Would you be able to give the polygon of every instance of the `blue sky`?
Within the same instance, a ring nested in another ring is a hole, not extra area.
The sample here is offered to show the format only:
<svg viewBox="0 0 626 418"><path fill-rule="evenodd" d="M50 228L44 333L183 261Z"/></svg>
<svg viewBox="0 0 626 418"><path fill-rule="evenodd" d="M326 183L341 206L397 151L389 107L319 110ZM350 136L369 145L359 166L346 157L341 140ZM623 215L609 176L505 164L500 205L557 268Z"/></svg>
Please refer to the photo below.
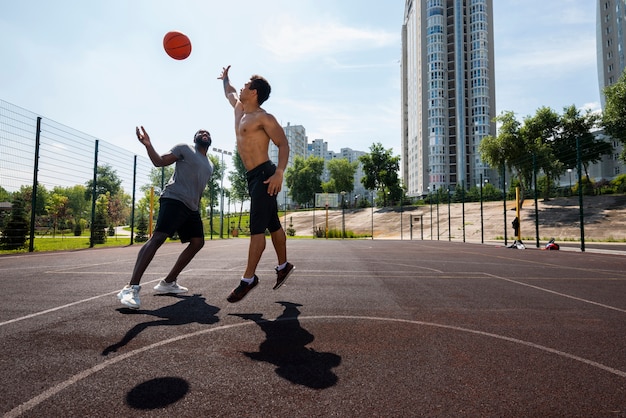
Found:
<svg viewBox="0 0 626 418"><path fill-rule="evenodd" d="M232 65L230 76L237 89L254 73L264 75L272 85L272 95L263 107L281 122L305 126L309 140L323 138L335 152L344 147L365 151L376 141L400 155L400 85L401 29L405 2L400 0L269 0L262 1L163 0L55 0L0 0L0 58L0 99L139 154L146 154L134 135L134 127L141 123L148 131L158 152L166 152L174 143L191 142L193 133L201 127L210 130L216 148L234 149L233 113L223 94L221 82L216 79L224 65ZM544 105L561 112L566 105L599 109L599 100L595 48L595 0L494 0L496 91L497 111L513 110L520 119ZM194 48L189 58L180 62L167 57L162 48L162 37L170 30L180 30L190 36Z"/></svg>

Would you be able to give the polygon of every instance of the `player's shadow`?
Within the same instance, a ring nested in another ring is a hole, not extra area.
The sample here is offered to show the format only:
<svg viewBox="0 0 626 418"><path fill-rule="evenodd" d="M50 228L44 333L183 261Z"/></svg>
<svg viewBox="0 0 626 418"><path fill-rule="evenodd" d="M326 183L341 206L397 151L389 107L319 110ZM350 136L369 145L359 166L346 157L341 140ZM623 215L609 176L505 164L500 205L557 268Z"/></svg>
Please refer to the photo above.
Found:
<svg viewBox="0 0 626 418"><path fill-rule="evenodd" d="M192 295L170 295L181 300L177 303L154 310L136 310L125 308L119 308L118 311L124 314L142 314L156 317L162 319L140 323L129 330L120 341L105 348L101 354L105 356L123 347L142 332L148 328L162 326L175 326L193 323L208 324L213 324L219 321L217 314L220 308L207 304L205 298L198 294Z"/></svg>
<svg viewBox="0 0 626 418"><path fill-rule="evenodd" d="M338 367L341 362L341 356L333 353L319 352L305 346L314 341L314 336L301 326L298 317L300 312L297 308L303 305L289 302L276 302L284 306L284 311L279 317L272 321L264 319L262 314L230 314L245 319L254 321L266 334L266 339L260 344L258 352L244 352L246 356L254 360L270 363L276 366L275 373L293 383L316 389L325 389L337 384L338 378L331 368Z"/></svg>

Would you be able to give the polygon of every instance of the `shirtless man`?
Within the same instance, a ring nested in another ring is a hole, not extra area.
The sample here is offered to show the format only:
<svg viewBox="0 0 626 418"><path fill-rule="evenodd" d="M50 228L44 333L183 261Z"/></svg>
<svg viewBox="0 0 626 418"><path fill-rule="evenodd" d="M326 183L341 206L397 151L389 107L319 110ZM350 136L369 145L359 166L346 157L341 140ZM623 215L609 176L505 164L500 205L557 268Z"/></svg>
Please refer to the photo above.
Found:
<svg viewBox="0 0 626 418"><path fill-rule="evenodd" d="M224 68L219 79L223 80L224 94L234 109L237 148L247 172L248 188L251 200L250 213L250 228L251 236L246 269L239 284L226 299L232 303L240 301L254 288L258 285L259 280L255 273L257 266L266 247L265 229L269 230L278 261L276 269L277 278L274 290L282 285L295 268L291 263L287 262L286 237L278 216L277 194L281 191L284 172L288 163L289 145L283 129L275 118L260 107L269 96L271 88L268 82L261 76L253 75L240 91L238 96L236 90L230 83L228 75L230 66ZM270 161L268 151L270 139L278 148L278 167Z"/></svg>

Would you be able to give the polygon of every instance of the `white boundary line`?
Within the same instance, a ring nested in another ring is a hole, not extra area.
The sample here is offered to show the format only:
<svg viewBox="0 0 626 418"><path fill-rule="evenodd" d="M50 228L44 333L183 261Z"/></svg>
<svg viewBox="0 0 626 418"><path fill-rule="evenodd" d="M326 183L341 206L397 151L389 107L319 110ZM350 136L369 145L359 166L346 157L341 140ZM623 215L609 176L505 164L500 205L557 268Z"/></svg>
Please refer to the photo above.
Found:
<svg viewBox="0 0 626 418"><path fill-rule="evenodd" d="M493 338L532 348L582 363L626 379L626 372L571 354L527 341L486 332L455 326L419 321L379 317L357 316L335 316L323 315L317 316L277 319L272 321L266 320L261 322L321 320L358 320L394 322L439 328ZM85 370L72 376L68 379L53 386L38 395L19 405L4 415L5 418L14 418L32 409L68 387L110 366L147 351L175 342L209 333L245 326L254 326L247 322L237 324L225 325L198 331L164 340L126 353L105 361L91 368Z"/></svg>

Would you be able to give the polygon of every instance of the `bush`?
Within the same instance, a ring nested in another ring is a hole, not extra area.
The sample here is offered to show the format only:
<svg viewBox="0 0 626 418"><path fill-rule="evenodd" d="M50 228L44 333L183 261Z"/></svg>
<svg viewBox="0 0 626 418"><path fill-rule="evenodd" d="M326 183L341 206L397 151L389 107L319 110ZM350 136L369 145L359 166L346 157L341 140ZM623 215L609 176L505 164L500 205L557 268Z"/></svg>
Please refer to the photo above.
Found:
<svg viewBox="0 0 626 418"><path fill-rule="evenodd" d="M26 246L26 237L29 231L28 223L25 214L24 206L25 206L24 200L20 197L16 197L12 203L11 216L4 229L0 238L0 248L7 250L15 250L23 248Z"/></svg>

